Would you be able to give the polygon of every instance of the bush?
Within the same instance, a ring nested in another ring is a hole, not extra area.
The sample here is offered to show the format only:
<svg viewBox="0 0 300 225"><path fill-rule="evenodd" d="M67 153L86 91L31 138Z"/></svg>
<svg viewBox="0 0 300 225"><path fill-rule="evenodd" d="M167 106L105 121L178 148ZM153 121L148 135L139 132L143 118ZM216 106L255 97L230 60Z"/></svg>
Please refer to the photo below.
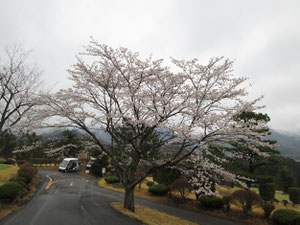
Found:
<svg viewBox="0 0 300 225"><path fill-rule="evenodd" d="M300 202L300 188L296 187L292 187L288 189L289 194L289 198L292 203L293 201L293 207L295 204L299 204Z"/></svg>
<svg viewBox="0 0 300 225"><path fill-rule="evenodd" d="M26 179L26 184L29 184L32 180L33 176L32 178L32 175L25 172L18 172L18 177L22 177Z"/></svg>
<svg viewBox="0 0 300 225"><path fill-rule="evenodd" d="M4 163L4 164L15 165L16 163L17 162L13 159L7 159Z"/></svg>
<svg viewBox="0 0 300 225"><path fill-rule="evenodd" d="M262 209L264 210L264 214L265 218L269 218L272 212L275 208L276 207L272 204L270 203L266 203L262 205Z"/></svg>
<svg viewBox="0 0 300 225"><path fill-rule="evenodd" d="M182 179L177 179L173 181L174 182L170 185L170 189L171 193L173 191L177 191L179 192L182 199L186 199L185 198L193 189L192 187L187 180L188 179L180 178Z"/></svg>
<svg viewBox="0 0 300 225"><path fill-rule="evenodd" d="M222 200L222 198L215 196L210 196L202 195L199 199L202 207L203 205L205 208L214 209L219 209L223 207L224 203Z"/></svg>
<svg viewBox="0 0 300 225"><path fill-rule="evenodd" d="M105 181L110 184L120 183L120 179L116 176L107 176L106 178L105 176Z"/></svg>
<svg viewBox="0 0 300 225"><path fill-rule="evenodd" d="M19 183L15 182L10 182L5 184L0 187L0 199L5 200L12 200L16 198L18 194L21 189L22 186Z"/></svg>
<svg viewBox="0 0 300 225"><path fill-rule="evenodd" d="M153 174L153 180L160 184L170 185L173 181L179 178L181 174L179 170L170 168L162 168L158 170Z"/></svg>
<svg viewBox="0 0 300 225"><path fill-rule="evenodd" d="M36 175L37 171L37 168L31 164L27 163L23 165L18 171L18 173L24 173L22 172L30 174L32 177L32 178Z"/></svg>
<svg viewBox="0 0 300 225"><path fill-rule="evenodd" d="M235 205L242 208L243 210L244 215L246 215L255 207L257 207L261 205L262 200L260 196L256 193L248 190L236 190L231 196L231 203Z"/></svg>
<svg viewBox="0 0 300 225"><path fill-rule="evenodd" d="M277 225L299 225L300 223L300 213L296 211L292 210L284 209L278 209L272 214L271 218L275 223Z"/></svg>
<svg viewBox="0 0 300 225"><path fill-rule="evenodd" d="M155 182L149 181L145 184L149 187L150 187L155 184L153 183Z"/></svg>
<svg viewBox="0 0 300 225"><path fill-rule="evenodd" d="M27 179L25 177L21 177L19 176L15 179L15 183L16 182L22 185L22 186L26 186L27 182Z"/></svg>
<svg viewBox="0 0 300 225"><path fill-rule="evenodd" d="M229 196L223 196L222 201L223 201L223 205L225 206L226 211L229 211L231 206L230 204L231 200L231 197Z"/></svg>
<svg viewBox="0 0 300 225"><path fill-rule="evenodd" d="M268 201L272 201L274 199L275 195L275 187L273 183L264 183L266 184L261 183L258 188L259 190L259 194L263 200Z"/></svg>
<svg viewBox="0 0 300 225"><path fill-rule="evenodd" d="M168 187L164 184L155 184L151 186L148 190L151 194L161 196L166 195L168 192Z"/></svg>

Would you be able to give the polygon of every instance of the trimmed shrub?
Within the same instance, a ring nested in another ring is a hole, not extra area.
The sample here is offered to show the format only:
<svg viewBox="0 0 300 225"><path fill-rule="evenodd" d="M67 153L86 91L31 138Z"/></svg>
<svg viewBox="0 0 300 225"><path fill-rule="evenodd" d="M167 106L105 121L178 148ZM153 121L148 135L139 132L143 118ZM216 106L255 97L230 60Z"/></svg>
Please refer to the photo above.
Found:
<svg viewBox="0 0 300 225"><path fill-rule="evenodd" d="M32 175L25 172L18 172L18 177L22 177L26 179L26 184L29 184L32 180L33 176L32 178Z"/></svg>
<svg viewBox="0 0 300 225"><path fill-rule="evenodd" d="M272 214L271 218L275 223L277 225L299 225L300 223L300 213L296 211L292 210L284 209L278 209Z"/></svg>
<svg viewBox="0 0 300 225"><path fill-rule="evenodd" d="M185 199L186 197L193 189L192 187L187 180L188 179L182 178L181 179L177 179L173 181L173 182L170 186L170 188L169 186L171 192L173 191L177 191L179 192L182 199Z"/></svg>
<svg viewBox="0 0 300 225"><path fill-rule="evenodd" d="M153 183L155 182L149 181L145 184L149 187L150 187L155 184Z"/></svg>
<svg viewBox="0 0 300 225"><path fill-rule="evenodd" d="M261 183L258 188L259 190L259 194L261 198L265 201L272 201L274 199L275 195L275 187L273 183L264 183L266 184Z"/></svg>
<svg viewBox="0 0 300 225"><path fill-rule="evenodd" d="M4 163L4 164L15 165L16 163L17 162L13 159L7 159Z"/></svg>
<svg viewBox="0 0 300 225"><path fill-rule="evenodd" d="M26 163L18 170L18 174L20 172L24 172L30 174L33 178L37 173L37 168L31 164L30 163Z"/></svg>
<svg viewBox="0 0 300 225"><path fill-rule="evenodd" d="M262 200L260 196L256 193L252 191L248 190L236 190L231 196L231 203L237 206L242 208L243 210L244 215L246 215L255 207L257 207L261 205Z"/></svg>
<svg viewBox="0 0 300 225"><path fill-rule="evenodd" d="M168 187L164 184L155 184L151 186L148 190L151 194L161 196L166 195L168 192Z"/></svg>
<svg viewBox="0 0 300 225"><path fill-rule="evenodd" d="M110 184L120 183L120 179L116 176L107 176L106 178L105 176L105 181Z"/></svg>
<svg viewBox="0 0 300 225"><path fill-rule="evenodd" d="M224 203L222 200L222 198L216 196L212 196L202 195L199 199L202 207L203 205L205 208L212 209L219 209L223 207Z"/></svg>
<svg viewBox="0 0 300 225"><path fill-rule="evenodd" d="M288 189L289 194L289 198L292 203L293 201L293 207L295 204L299 204L300 202L300 188L296 187L292 187Z"/></svg>
<svg viewBox="0 0 300 225"><path fill-rule="evenodd" d="M18 194L21 189L22 185L16 182L8 182L10 183L3 184L0 188L0 199L5 200L12 200L16 198Z"/></svg>
<svg viewBox="0 0 300 225"><path fill-rule="evenodd" d="M265 218L269 218L272 212L275 208L276 207L272 204L270 203L266 203L262 205L262 209L264 210L264 214Z"/></svg>
<svg viewBox="0 0 300 225"><path fill-rule="evenodd" d="M230 204L231 200L231 197L229 196L223 196L222 201L223 201L223 205L225 206L226 211L229 211L231 206Z"/></svg>
<svg viewBox="0 0 300 225"><path fill-rule="evenodd" d="M16 182L22 185L22 186L26 186L27 182L27 179L25 177L21 177L19 176L15 179L15 183Z"/></svg>

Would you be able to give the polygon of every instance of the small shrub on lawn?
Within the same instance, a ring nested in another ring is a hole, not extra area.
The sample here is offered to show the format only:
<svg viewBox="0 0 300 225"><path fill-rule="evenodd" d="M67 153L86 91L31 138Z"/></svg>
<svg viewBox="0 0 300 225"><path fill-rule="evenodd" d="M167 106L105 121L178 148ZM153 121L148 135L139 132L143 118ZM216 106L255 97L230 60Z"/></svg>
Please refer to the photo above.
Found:
<svg viewBox="0 0 300 225"><path fill-rule="evenodd" d="M8 182L10 183L6 183L1 186L0 187L0 199L3 200L12 200L16 198L18 194L21 189L22 186L19 183L15 182Z"/></svg>
<svg viewBox="0 0 300 225"><path fill-rule="evenodd" d="M15 182L16 182L22 185L22 186L26 186L27 182L27 179L26 178L21 176L22 177L18 176L15 180Z"/></svg>
<svg viewBox="0 0 300 225"><path fill-rule="evenodd" d="M151 194L161 196L166 195L168 192L168 187L166 185L162 184L155 184L151 186L148 190Z"/></svg>
<svg viewBox="0 0 300 225"><path fill-rule="evenodd" d="M181 178L179 179L174 180L172 184L170 185L170 189L171 193L173 191L177 191L179 192L182 199L185 199L186 197L193 189L192 187L187 180L188 179Z"/></svg>
<svg viewBox="0 0 300 225"><path fill-rule="evenodd" d="M252 191L248 190L236 190L231 196L231 203L237 206L242 208L243 210L244 215L248 215L249 212L255 207L259 207L261 204L262 200L260 196L256 193Z"/></svg>
<svg viewBox="0 0 300 225"><path fill-rule="evenodd" d="M262 205L262 209L264 210L264 214L265 218L269 218L272 212L275 208L275 206L271 203L266 203Z"/></svg>
<svg viewBox="0 0 300 225"><path fill-rule="evenodd" d="M105 176L105 181L109 184L111 184L120 183L120 179L116 176L107 176L106 178Z"/></svg>
<svg viewBox="0 0 300 225"><path fill-rule="evenodd" d="M149 187L150 187L155 184L153 183L155 182L149 181L145 184Z"/></svg>
<svg viewBox="0 0 300 225"><path fill-rule="evenodd" d="M4 164L15 165L16 163L17 162L13 159L7 159L4 163Z"/></svg>
<svg viewBox="0 0 300 225"><path fill-rule="evenodd" d="M261 183L258 188L259 190L259 194L261 198L265 201L272 201L274 199L275 193L275 187L273 183Z"/></svg>
<svg viewBox="0 0 300 225"><path fill-rule="evenodd" d="M25 163L18 171L18 173L24 172L29 174L33 177L35 176L37 172L37 168L31 164L27 163Z"/></svg>
<svg viewBox="0 0 300 225"><path fill-rule="evenodd" d="M18 172L18 177L22 177L26 179L26 184L28 184L32 181L33 177L32 175L25 172Z"/></svg>
<svg viewBox="0 0 300 225"><path fill-rule="evenodd" d="M208 196L204 195L199 198L201 205L202 206L206 207L204 208L213 209L218 209L222 208L224 204L222 200L222 198L215 196Z"/></svg>
<svg viewBox="0 0 300 225"><path fill-rule="evenodd" d="M294 187L292 187L288 189L289 193L289 198L292 203L293 201L293 207L295 204L299 204L300 202L300 188Z"/></svg>
<svg viewBox="0 0 300 225"><path fill-rule="evenodd" d="M296 211L292 210L284 209L278 209L272 214L271 218L274 222L277 225L299 225L300 223L300 213Z"/></svg>

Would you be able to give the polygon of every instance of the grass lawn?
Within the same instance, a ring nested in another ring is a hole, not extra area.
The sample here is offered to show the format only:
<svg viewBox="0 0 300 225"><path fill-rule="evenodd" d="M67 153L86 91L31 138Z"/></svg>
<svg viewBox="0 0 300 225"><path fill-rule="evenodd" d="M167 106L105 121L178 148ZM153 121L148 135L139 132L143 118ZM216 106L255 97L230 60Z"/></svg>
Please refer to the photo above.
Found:
<svg viewBox="0 0 300 225"><path fill-rule="evenodd" d="M222 193L232 194L234 191L242 189L243 188L236 187L232 188L228 188L223 186L218 186L216 187L217 191L218 191ZM288 194L284 194L282 191L276 190L275 194L275 198L280 201L285 200L289 201L289 197ZM251 188L251 190L257 193L259 193L258 188Z"/></svg>
<svg viewBox="0 0 300 225"><path fill-rule="evenodd" d="M117 202L115 202L110 204L113 208L122 213L132 218L137 219L141 221L146 224L153 225L159 224L164 225L196 225L196 223L181 219L180 218L163 213L144 207L137 205L135 205L135 211L134 213L129 210L125 209L124 210L123 203Z"/></svg>
<svg viewBox="0 0 300 225"><path fill-rule="evenodd" d="M11 165L4 164L0 164L0 185L2 185L7 182L12 178L16 176L17 174L17 172L19 168L15 166Z"/></svg>
<svg viewBox="0 0 300 225"><path fill-rule="evenodd" d="M188 196L189 201L185 204L176 205L184 208L194 210L204 213L211 214L209 215L220 217L225 219L234 220L248 224L255 225L264 225L269 224L267 220L263 219L263 211L261 208L257 208L253 209L250 217L241 217L241 209L231 204L231 208L230 212L225 212L222 210L214 210L208 211L202 210L197 207L197 203L195 200L195 195L191 193ZM170 202L170 199L166 197L162 197L151 195L148 191L148 187L146 184L147 181L153 181L148 178L142 183L140 190L137 184L134 194L137 197L143 198L151 201L158 202L164 204L169 204L174 205L174 203ZM98 181L98 185L105 188L123 193L125 192L121 184L107 184L103 178ZM281 203L274 203L275 209L290 209L295 210L300 212L300 207L296 206L296 207L290 206L292 205L285 206ZM227 193L229 194L241 188L236 187L232 189L227 188L222 186L217 186L217 190L220 192ZM279 191L276 191L276 198L279 200L285 199L288 200L288 196ZM252 190L258 192L257 187ZM172 194L179 196L179 193Z"/></svg>

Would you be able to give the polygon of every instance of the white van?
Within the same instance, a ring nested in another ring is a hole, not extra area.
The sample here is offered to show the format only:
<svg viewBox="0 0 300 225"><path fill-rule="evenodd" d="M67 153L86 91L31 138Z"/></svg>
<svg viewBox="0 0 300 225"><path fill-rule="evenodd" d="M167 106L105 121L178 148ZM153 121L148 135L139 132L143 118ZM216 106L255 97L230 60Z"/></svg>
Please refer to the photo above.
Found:
<svg viewBox="0 0 300 225"><path fill-rule="evenodd" d="M60 165L58 171L61 172L65 172L78 171L79 169L79 165L78 158L65 158Z"/></svg>

